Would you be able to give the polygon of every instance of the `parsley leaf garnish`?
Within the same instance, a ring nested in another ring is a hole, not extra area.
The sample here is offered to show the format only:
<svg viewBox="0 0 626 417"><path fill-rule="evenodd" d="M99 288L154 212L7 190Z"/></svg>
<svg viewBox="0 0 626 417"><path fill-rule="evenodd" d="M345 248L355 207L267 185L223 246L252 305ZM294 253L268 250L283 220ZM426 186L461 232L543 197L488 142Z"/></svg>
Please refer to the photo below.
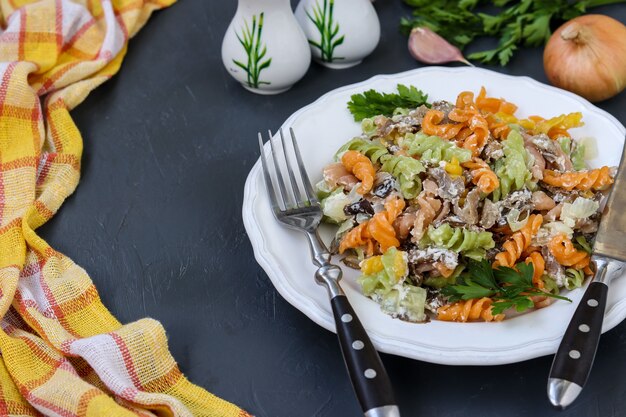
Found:
<svg viewBox="0 0 626 417"><path fill-rule="evenodd" d="M361 120L379 115L391 116L397 108L416 108L422 105L427 105L428 96L413 86L408 87L399 83L397 86L398 93L390 93L392 94L381 93L372 89L360 94L355 94L351 96L351 100L348 104L348 108L354 117L355 121L361 121Z"/></svg>
<svg viewBox="0 0 626 417"><path fill-rule="evenodd" d="M490 297L495 301L492 305L492 314L499 314L510 308L515 308L518 312L522 312L535 306L530 297L538 295L569 301L570 299L562 296L544 292L533 286L532 279L534 271L533 265L522 262L517 264L515 268L501 267L493 269L487 260L469 262L467 273L461 275L462 284L446 286L442 289L442 293L449 297L450 302L486 297Z"/></svg>

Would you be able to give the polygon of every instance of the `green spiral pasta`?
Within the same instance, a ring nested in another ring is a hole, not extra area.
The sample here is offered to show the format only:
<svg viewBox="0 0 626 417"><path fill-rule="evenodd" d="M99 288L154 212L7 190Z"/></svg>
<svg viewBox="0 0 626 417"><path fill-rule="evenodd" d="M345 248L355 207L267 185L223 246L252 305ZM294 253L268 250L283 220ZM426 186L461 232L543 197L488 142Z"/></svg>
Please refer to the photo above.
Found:
<svg viewBox="0 0 626 417"><path fill-rule="evenodd" d="M424 321L426 317L425 312L426 292L424 288L414 286L404 282L408 273L407 254L392 247L379 257L383 268L379 271L363 275L356 280L361 285L363 293L378 300L382 310L389 314L402 316L412 321ZM401 285L402 291L398 289Z"/></svg>
<svg viewBox="0 0 626 417"><path fill-rule="evenodd" d="M566 269L565 286L566 290L572 290L581 287L584 281L585 275L583 271L577 269L571 268Z"/></svg>
<svg viewBox="0 0 626 417"><path fill-rule="evenodd" d="M506 196L513 191L519 190L527 186L533 185L530 182L532 175L528 166L530 164L531 158L524 146L523 138L519 132L512 130L509 134L506 140L502 142L504 157L496 161L494 170L500 181L500 187L493 191L493 197L495 202Z"/></svg>
<svg viewBox="0 0 626 417"><path fill-rule="evenodd" d="M335 159L338 161L344 153L350 150L355 150L365 155L375 164L384 155L390 154L386 147L379 142L356 137L345 144L336 152Z"/></svg>
<svg viewBox="0 0 626 417"><path fill-rule="evenodd" d="M586 151L584 143L573 141L570 137L562 136L557 139L557 141L564 152L569 156L572 163L574 169L578 171L586 169L585 154Z"/></svg>
<svg viewBox="0 0 626 417"><path fill-rule="evenodd" d="M372 141L358 137L353 139L340 148L336 155L337 160L345 151L352 150L358 151L368 157L373 163L380 162L382 171L392 174L398 181L399 186L404 198L409 199L415 198L421 190L421 180L417 175L425 170L424 166L417 160L410 157L399 155L391 155L385 146L376 141Z"/></svg>
<svg viewBox="0 0 626 417"><path fill-rule="evenodd" d="M365 273L356 280L362 287L363 292L366 296L370 296L374 294L383 295L390 291L394 286L403 282L407 276L408 270L407 256L405 252L396 249L392 247L385 252L380 258L380 262L382 265L382 269L376 272L369 273ZM362 271L367 269L362 265Z"/></svg>
<svg viewBox="0 0 626 417"><path fill-rule="evenodd" d="M558 295L560 291L560 290L557 283L555 279L551 277L547 274L544 274L541 279L543 280L544 284L544 290L552 294Z"/></svg>
<svg viewBox="0 0 626 417"><path fill-rule="evenodd" d="M424 166L417 160L410 157L399 155L385 155L380 158L380 162L382 162L381 171L390 173L397 179L399 187L405 199L414 199L421 191L422 185L418 174L425 171Z"/></svg>
<svg viewBox="0 0 626 417"><path fill-rule="evenodd" d="M424 288L405 283L402 287L402 290L394 289L383 295L380 299L381 310L384 312L393 316L398 316L413 322L424 322L427 318L425 308L427 292Z"/></svg>
<svg viewBox="0 0 626 417"><path fill-rule="evenodd" d="M426 233L420 243L421 248L429 246L447 249L454 251L474 260L481 260L485 258L486 250L494 247L495 245L491 232L478 232L463 228L455 228L446 223L436 228L430 225Z"/></svg>
<svg viewBox="0 0 626 417"><path fill-rule="evenodd" d="M369 137L373 136L376 132L377 128L373 118L366 118L361 121L361 129L364 135L368 136Z"/></svg>
<svg viewBox="0 0 626 417"><path fill-rule="evenodd" d="M411 109L406 108L398 107L393 112L392 116L406 116L410 113Z"/></svg>
<svg viewBox="0 0 626 417"><path fill-rule="evenodd" d="M408 133L402 140L400 144L406 148L409 155L414 156L419 156L421 160L436 163L443 161L450 162L454 156L462 163L470 160L472 155L470 150L464 149L457 146L453 143L437 136L431 136L421 133L414 134Z"/></svg>

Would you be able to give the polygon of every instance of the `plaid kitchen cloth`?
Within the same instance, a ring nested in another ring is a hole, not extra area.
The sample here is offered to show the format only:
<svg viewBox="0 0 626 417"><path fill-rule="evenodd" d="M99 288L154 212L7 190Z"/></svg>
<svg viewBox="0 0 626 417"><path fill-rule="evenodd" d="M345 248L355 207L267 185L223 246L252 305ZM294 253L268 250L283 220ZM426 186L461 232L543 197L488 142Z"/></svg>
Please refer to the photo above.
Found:
<svg viewBox="0 0 626 417"><path fill-rule="evenodd" d="M146 319L122 326L102 304L93 283L83 269L49 245L34 231L52 217L79 182L82 138L69 113L95 88L117 72L125 54L127 42L145 23L153 11L170 5L174 0L0 0L0 318L0 416L190 416L237 417L249 416L246 412L192 384L183 376L169 352L164 329L157 321Z"/></svg>

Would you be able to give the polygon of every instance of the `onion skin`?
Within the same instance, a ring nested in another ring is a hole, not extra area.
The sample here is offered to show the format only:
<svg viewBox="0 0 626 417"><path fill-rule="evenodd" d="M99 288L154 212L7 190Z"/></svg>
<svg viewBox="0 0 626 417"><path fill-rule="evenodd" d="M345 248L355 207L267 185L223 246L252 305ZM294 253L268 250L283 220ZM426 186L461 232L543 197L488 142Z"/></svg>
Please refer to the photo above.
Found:
<svg viewBox="0 0 626 417"><path fill-rule="evenodd" d="M593 102L605 100L621 92L626 86L626 26L614 19L604 15L584 15L566 22L553 33L544 50L544 70L549 80L553 85L573 92Z"/></svg>

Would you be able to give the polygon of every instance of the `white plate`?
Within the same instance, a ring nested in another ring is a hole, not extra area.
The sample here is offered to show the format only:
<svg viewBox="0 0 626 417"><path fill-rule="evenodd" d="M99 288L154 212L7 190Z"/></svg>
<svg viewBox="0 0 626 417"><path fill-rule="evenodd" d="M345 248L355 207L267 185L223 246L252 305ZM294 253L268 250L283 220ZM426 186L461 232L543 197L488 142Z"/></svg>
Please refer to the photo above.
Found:
<svg viewBox="0 0 626 417"><path fill-rule="evenodd" d="M519 106L518 115L526 116L535 114L549 116L572 112L582 112L585 126L571 131L576 138L590 136L597 138L598 155L590 162L592 166L618 165L624 142L625 128L615 118L576 95L545 85L526 77L515 77L477 68L450 68L431 67L398 74L377 76L364 82L334 90L291 116L282 128L294 127L307 169L314 183L321 178L321 171L341 145L360 132L360 127L345 107L351 95L371 88L392 93L398 83L414 85L429 94L430 100L446 99L453 102L460 91L470 90L476 92L485 85L489 96L503 97ZM457 323L434 321L424 324L407 323L384 314L376 303L362 295L356 282L357 272L344 267L342 286L378 350L407 357L435 363L455 365L492 365L516 362L554 353L583 292L581 288L568 294L574 303L559 301L549 307L498 323ZM261 166L258 161L250 172L245 187L243 219L257 259L283 297L317 324L331 331L335 330L331 311L325 289L315 284L313 278L314 270L304 235L280 226L272 216L263 182ZM617 279L610 287L603 331L611 329L626 317L626 279ZM323 230L326 243L330 240L331 230Z"/></svg>

